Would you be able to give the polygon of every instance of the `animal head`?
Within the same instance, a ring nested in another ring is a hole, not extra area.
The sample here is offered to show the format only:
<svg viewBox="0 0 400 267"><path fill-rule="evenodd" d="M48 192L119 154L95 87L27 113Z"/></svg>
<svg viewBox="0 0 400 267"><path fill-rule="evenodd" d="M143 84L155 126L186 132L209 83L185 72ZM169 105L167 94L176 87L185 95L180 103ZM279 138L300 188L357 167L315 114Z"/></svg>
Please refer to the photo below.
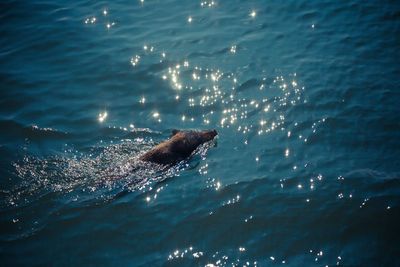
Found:
<svg viewBox="0 0 400 267"><path fill-rule="evenodd" d="M218 134L216 130L192 131L187 131L173 130L171 140L173 144L173 150L178 151L184 154L190 154L200 145L209 141L213 140Z"/></svg>
<svg viewBox="0 0 400 267"><path fill-rule="evenodd" d="M187 131L173 130L171 138L159 144L152 149L141 156L140 159L143 161L147 161L166 165L178 162L190 156L196 148L202 144L212 140L217 134L217 130L193 131Z"/></svg>
<svg viewBox="0 0 400 267"><path fill-rule="evenodd" d="M211 130L195 131L182 131L177 129L173 129L172 132L171 137L172 137L178 134L179 136L189 138L197 138L201 140L206 140L202 142L205 142L212 140L215 136L219 135L215 129Z"/></svg>

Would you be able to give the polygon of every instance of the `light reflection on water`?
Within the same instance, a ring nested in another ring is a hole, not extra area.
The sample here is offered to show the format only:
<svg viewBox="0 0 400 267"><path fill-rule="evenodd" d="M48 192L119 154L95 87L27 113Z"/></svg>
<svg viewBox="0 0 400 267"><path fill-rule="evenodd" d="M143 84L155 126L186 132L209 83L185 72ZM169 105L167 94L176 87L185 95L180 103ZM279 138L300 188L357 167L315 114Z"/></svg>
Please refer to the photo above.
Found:
<svg viewBox="0 0 400 267"><path fill-rule="evenodd" d="M80 3L66 9L48 10L42 25L37 25L40 10L52 7L31 8L32 16L18 26L17 14L8 20L13 23L11 32L28 29L35 33L19 49L18 42L8 51L2 51L3 62L17 61L1 71L7 88L26 86L26 94L18 87L10 102L11 109L21 108L12 114L1 113L2 127L0 152L6 156L15 150L18 155L1 166L12 165L11 178L3 183L1 208L6 239L15 241L15 246L4 246L7 253L19 255L19 251L37 250L51 258L73 245L80 244L76 255L88 255L101 260L98 265L106 264L111 257L114 264L208 266L326 265L359 264L369 262L359 252L376 250L375 259L393 257L393 240L398 202L398 174L389 171L395 168L396 124L390 121L391 92L397 68L383 65L396 57L395 51L382 49L382 42L396 48L393 31L383 21L395 26L392 11L377 18L375 14L388 7L383 4L378 8L352 1L321 6L311 1L288 6L274 3L199 1L194 3L138 0L130 3ZM138 155L169 136L172 128L216 128L220 135L217 148L201 147L193 158L167 170L138 162ZM366 88L368 97L364 99L354 88ZM49 25L48 13L59 17L54 25ZM19 105L18 99L26 97L32 102ZM52 239L59 232L66 244ZM76 265L84 264L79 257L70 257ZM31 220L23 208L36 212ZM35 38L49 41L30 44ZM94 236L97 242L85 243ZM18 64L19 52L24 60ZM378 30L375 26L377 21L382 22Z"/></svg>
<svg viewBox="0 0 400 267"><path fill-rule="evenodd" d="M191 121L200 121L204 126L218 124L222 128L235 127L237 131L246 134L254 131L259 135L267 134L275 130L285 131L286 128L296 127L296 122L286 122L285 113L292 107L307 102L304 98L304 86L299 86L297 74L291 74L287 79L283 75L275 76L265 76L258 79L253 78L241 83L237 78L237 74L230 72L225 73L219 69L215 69L191 64L187 59L177 64L159 73L160 78L169 82L171 89L171 94L175 96L176 103L189 113L196 113L198 117L190 117ZM157 119L163 115L155 111L152 116ZM187 114L181 114L181 120L186 122ZM139 102L143 104L148 96L144 95ZM246 93L257 89L257 96L253 98L254 93ZM135 58L145 58L146 54L140 56L136 55ZM163 52L160 61L165 57L165 52ZM137 65L136 60L132 65ZM303 140L303 135L298 138ZM305 143L308 138L304 138Z"/></svg>
<svg viewBox="0 0 400 267"><path fill-rule="evenodd" d="M91 192L100 191L100 199L104 197L106 199L113 196L106 193L127 184L132 185L132 189L137 188L144 188L156 178L159 171L156 166L149 167L137 160L138 156L145 150L151 147L152 143L139 138L132 140L128 140L105 146L102 143L101 146L92 148L86 152L81 152L77 151L71 147L66 146L63 155L42 159L32 156L25 156L22 162L17 162L14 164L17 174L24 181L21 185L10 192L8 202L13 205L20 205L25 201L31 201L42 194L46 194L50 192L59 192L63 194L72 193L79 196L79 191L84 192Z"/></svg>

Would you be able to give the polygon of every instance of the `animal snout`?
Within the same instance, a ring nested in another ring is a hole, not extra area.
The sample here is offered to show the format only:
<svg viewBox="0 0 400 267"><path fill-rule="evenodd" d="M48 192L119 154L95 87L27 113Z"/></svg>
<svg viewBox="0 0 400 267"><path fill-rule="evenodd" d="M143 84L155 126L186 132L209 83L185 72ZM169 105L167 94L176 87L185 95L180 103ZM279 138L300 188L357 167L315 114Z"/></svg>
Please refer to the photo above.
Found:
<svg viewBox="0 0 400 267"><path fill-rule="evenodd" d="M208 132L207 134L209 138L211 140L216 136L218 135L217 131L214 129L209 131Z"/></svg>

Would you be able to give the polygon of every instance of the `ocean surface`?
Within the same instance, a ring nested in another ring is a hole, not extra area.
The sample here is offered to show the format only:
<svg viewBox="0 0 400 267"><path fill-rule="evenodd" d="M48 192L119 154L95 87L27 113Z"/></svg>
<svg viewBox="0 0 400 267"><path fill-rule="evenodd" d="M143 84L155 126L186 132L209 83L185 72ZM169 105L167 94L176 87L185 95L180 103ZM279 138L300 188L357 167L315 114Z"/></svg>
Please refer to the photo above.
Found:
<svg viewBox="0 0 400 267"><path fill-rule="evenodd" d="M254 1L220 0L210 1L146 0L120 1L2 0L0 8L0 266L400 266L400 1ZM215 141L201 147L191 158L168 169L138 161L138 157L154 145L168 138L173 129L216 129L219 134Z"/></svg>

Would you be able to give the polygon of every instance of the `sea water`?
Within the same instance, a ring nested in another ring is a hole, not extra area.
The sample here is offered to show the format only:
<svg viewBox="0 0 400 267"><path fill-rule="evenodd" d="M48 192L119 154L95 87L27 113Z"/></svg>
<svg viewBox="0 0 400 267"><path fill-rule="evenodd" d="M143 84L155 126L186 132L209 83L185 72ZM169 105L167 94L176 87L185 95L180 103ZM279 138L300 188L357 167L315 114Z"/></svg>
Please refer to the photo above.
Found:
<svg viewBox="0 0 400 267"><path fill-rule="evenodd" d="M221 1L135 0L131 1L45 0L25 1L5 0L0 3L0 78L0 261L2 266L334 266L398 266L400 250L400 114L400 3L395 1ZM173 129L216 129L219 135L213 143L203 147L189 159L169 169L137 161L141 154L169 136Z"/></svg>

